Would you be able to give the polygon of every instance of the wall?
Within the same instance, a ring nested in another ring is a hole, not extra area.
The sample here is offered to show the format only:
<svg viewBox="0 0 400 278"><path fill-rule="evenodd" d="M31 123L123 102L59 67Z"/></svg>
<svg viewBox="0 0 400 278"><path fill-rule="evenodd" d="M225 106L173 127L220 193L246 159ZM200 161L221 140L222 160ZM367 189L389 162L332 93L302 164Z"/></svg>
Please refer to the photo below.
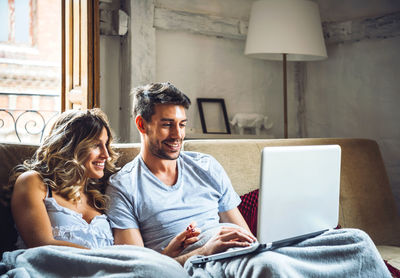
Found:
<svg viewBox="0 0 400 278"><path fill-rule="evenodd" d="M340 0L336 2L319 0L322 19L326 22L330 21L330 26L325 25L325 32L333 32L335 38L328 38L328 59L321 63L307 63L304 95L306 111L304 119L305 132L308 137L354 137L374 139L378 142L388 174L391 186L400 212L400 130L397 125L400 120L400 113L396 106L400 103L400 56L398 51L400 47L400 2L395 0L354 0L350 1Z"/></svg>
<svg viewBox="0 0 400 278"><path fill-rule="evenodd" d="M117 36L100 36L100 102L101 108L108 116L113 133L116 140L119 140L120 134L120 90L121 92L120 83L120 38Z"/></svg>
<svg viewBox="0 0 400 278"><path fill-rule="evenodd" d="M270 62L249 58L244 55L245 34L241 33L228 38L224 35L231 29L236 29L235 21L248 20L251 2L243 0L201 1L177 1L163 0L153 1L136 0L123 2L122 8L131 15L130 30L124 40L121 51L132 56L121 60L122 76L120 106L120 136L122 142L136 142L140 140L138 133L132 123L130 105L133 97L128 96L133 87L151 82L170 81L187 94L192 100L193 104L188 113L189 117L188 130L199 134L202 130L196 101L197 97L219 98L224 97L229 119L236 113L242 112L249 113L260 113L268 115L274 124L273 128L263 132L274 137L283 137L282 104L282 64L278 62ZM213 28L214 23L219 28L228 30L212 35L214 33L201 34L195 30L181 30L186 28L185 24L173 19L183 15L182 21L195 19L204 16L205 22L197 21L201 28ZM296 96L289 96L289 133L297 135L297 124ZM293 82L289 82L289 91L294 86ZM163 16L161 12L168 12Z"/></svg>
<svg viewBox="0 0 400 278"><path fill-rule="evenodd" d="M187 33L160 30L156 32L157 36L156 49L157 49L156 76L156 81L170 81L188 95L192 101L192 106L188 112L189 121L188 127L193 128L195 133L202 133L196 98L224 98L229 120L236 113L240 112L265 114L270 116L276 127L271 131L279 135L281 123L282 99L281 66L279 62L272 63L248 58L243 54L245 41L225 39L219 39L214 37Z"/></svg>
<svg viewBox="0 0 400 278"><path fill-rule="evenodd" d="M397 107L400 103L400 56L397 52L400 48L400 37L384 39L365 39L358 42L337 44L328 46L329 59L322 63L311 63L307 65L308 73L306 95L306 122L308 137L354 137L376 139L379 144L397 203L400 205L400 131L399 127L400 117L400 111Z"/></svg>

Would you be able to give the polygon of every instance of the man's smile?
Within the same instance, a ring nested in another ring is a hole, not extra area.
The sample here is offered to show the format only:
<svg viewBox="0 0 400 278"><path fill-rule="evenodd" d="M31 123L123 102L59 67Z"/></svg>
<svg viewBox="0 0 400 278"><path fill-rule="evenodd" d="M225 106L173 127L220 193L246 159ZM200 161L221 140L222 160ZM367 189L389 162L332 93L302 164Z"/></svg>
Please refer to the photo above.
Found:
<svg viewBox="0 0 400 278"><path fill-rule="evenodd" d="M163 143L165 145L172 151L179 151L181 147L181 142L183 141L179 140L181 141L173 140L174 141L168 140L164 140Z"/></svg>

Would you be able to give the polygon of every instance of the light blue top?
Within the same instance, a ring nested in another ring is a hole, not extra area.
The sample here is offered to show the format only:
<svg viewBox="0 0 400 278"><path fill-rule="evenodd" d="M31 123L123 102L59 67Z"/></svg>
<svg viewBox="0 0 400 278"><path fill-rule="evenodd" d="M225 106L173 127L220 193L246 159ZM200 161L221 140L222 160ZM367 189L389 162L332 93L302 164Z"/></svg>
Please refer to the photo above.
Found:
<svg viewBox="0 0 400 278"><path fill-rule="evenodd" d="M106 215L104 214L94 217L90 223L83 219L81 214L68 208L59 205L54 198L48 196L48 192L44 201L51 223L54 239L71 242L89 248L98 248L113 245L113 236L111 228ZM16 244L17 248L23 249L27 248L20 236L19 236Z"/></svg>
<svg viewBox="0 0 400 278"><path fill-rule="evenodd" d="M178 176L176 184L172 186L165 185L148 169L140 155L126 165L109 179L111 184L107 189L107 193L111 198L110 206L107 212L110 221L111 227L120 229L139 228L144 242L145 246L160 252L176 235L184 230L192 221L196 221L199 228L203 231L208 227L215 227L219 222L218 212L223 212L237 207L240 202L240 198L234 190L228 177L222 166L211 156L204 154L192 152L182 152L177 160Z"/></svg>

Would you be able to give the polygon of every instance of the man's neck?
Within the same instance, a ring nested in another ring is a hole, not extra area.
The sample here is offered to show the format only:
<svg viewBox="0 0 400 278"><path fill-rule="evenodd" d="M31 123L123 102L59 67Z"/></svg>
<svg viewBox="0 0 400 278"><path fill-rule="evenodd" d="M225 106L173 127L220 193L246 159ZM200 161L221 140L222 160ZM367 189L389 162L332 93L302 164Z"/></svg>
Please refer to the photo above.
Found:
<svg viewBox="0 0 400 278"><path fill-rule="evenodd" d="M163 159L155 156L144 151L141 151L141 156L148 169L161 181L165 184L171 186L175 184L177 180L178 176L177 160L173 160Z"/></svg>

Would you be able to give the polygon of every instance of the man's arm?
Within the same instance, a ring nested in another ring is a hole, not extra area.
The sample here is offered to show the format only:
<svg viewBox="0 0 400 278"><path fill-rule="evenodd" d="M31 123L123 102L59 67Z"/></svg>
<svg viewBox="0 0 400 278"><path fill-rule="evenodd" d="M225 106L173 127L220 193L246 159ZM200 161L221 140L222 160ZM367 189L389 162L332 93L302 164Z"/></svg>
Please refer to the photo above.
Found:
<svg viewBox="0 0 400 278"><path fill-rule="evenodd" d="M232 223L242 227L250 233L252 233L251 232L245 220L237 207L233 209L223 212L219 212L220 220L221 223Z"/></svg>
<svg viewBox="0 0 400 278"><path fill-rule="evenodd" d="M257 239L250 233L241 228L231 227L222 227L218 234L213 237L203 246L184 255L173 258L177 261L183 266L188 258L194 255L205 255L205 256L223 252L232 247L245 247L249 245Z"/></svg>
<svg viewBox="0 0 400 278"><path fill-rule="evenodd" d="M175 258L182 266L188 258L194 255L210 255L226 251L228 248L235 247L243 247L247 246L252 242L256 241L256 238L252 234L246 222L238 209L235 208L228 211L219 213L221 223L232 223L237 225L243 228L243 229L232 227L223 227L217 235L212 238L203 246L184 255L179 256Z"/></svg>
<svg viewBox="0 0 400 278"><path fill-rule="evenodd" d="M144 247L144 243L139 229L134 228L130 229L121 229L113 228L114 240L114 244L117 245L125 245L123 244L131 245L135 245L139 246Z"/></svg>

